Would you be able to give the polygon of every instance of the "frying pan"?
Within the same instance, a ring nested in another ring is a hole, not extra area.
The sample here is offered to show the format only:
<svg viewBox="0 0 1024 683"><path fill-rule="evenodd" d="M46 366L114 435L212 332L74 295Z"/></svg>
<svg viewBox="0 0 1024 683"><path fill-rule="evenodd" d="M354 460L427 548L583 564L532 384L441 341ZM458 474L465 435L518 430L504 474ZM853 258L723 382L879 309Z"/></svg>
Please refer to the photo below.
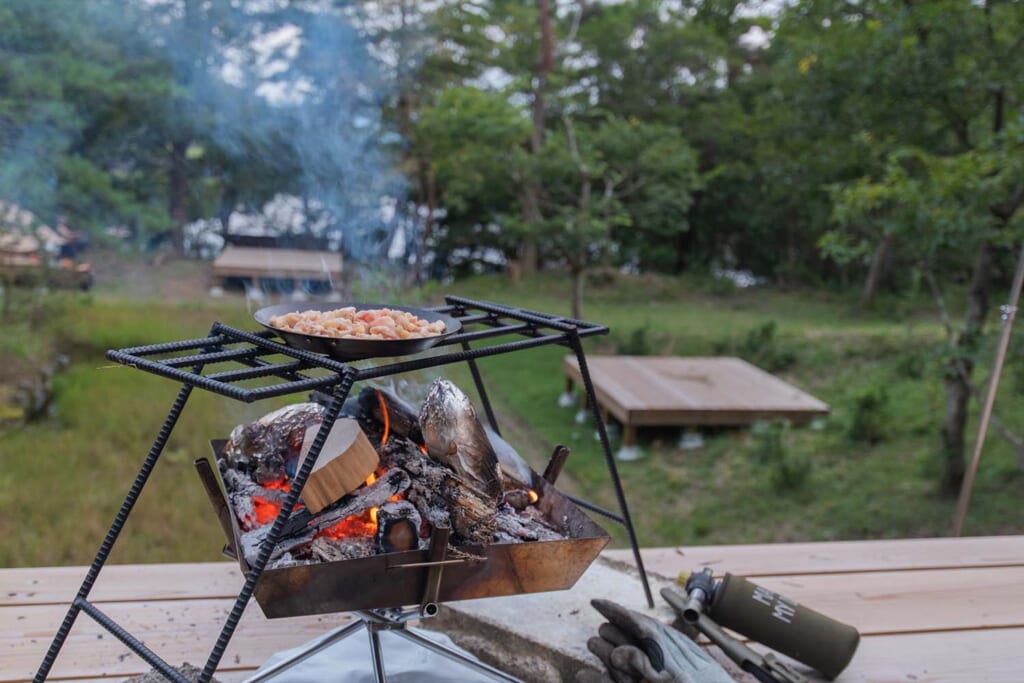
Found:
<svg viewBox="0 0 1024 683"><path fill-rule="evenodd" d="M256 321L279 336L290 346L312 352L325 354L337 360L345 361L381 357L396 357L420 352L437 345L461 330L463 324L455 318L438 312L417 308L393 305L354 303L321 302L317 303L287 303L266 307L253 314ZM292 312L309 310L328 311L350 306L358 311L385 308L408 312L428 322L444 321L446 331L436 336L410 339L384 340L337 338L303 334L275 328L270 323L271 318Z"/></svg>

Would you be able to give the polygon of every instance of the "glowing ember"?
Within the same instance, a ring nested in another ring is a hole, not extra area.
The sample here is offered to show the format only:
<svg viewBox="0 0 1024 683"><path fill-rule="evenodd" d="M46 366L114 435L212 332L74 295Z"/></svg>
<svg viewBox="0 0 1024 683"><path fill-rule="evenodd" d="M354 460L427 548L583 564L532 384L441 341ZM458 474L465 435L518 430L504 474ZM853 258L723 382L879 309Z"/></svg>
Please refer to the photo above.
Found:
<svg viewBox="0 0 1024 683"><path fill-rule="evenodd" d="M377 477L375 473L371 472L368 476L364 483L364 485L368 486L372 484L376 481Z"/></svg>
<svg viewBox="0 0 1024 683"><path fill-rule="evenodd" d="M527 491L530 499L530 504L535 504L539 500L539 496L537 492L529 488Z"/></svg>
<svg viewBox="0 0 1024 683"><path fill-rule="evenodd" d="M429 453L428 452L428 450L425 444L421 444L419 447L421 451L425 454Z"/></svg>
<svg viewBox="0 0 1024 683"><path fill-rule="evenodd" d="M280 490L286 492L290 492L290 483L287 478L283 478L278 480L264 485L264 488L269 489Z"/></svg>
<svg viewBox="0 0 1024 683"><path fill-rule="evenodd" d="M386 404L381 391L377 390L377 395L382 414L384 427L381 439L380 445L384 446L388 439L390 426L389 421L389 415Z"/></svg>
<svg viewBox="0 0 1024 683"><path fill-rule="evenodd" d="M256 520L259 525L267 524L275 520L281 510L281 504L269 500L260 496L253 496L252 501Z"/></svg>
<svg viewBox="0 0 1024 683"><path fill-rule="evenodd" d="M376 507L361 515L349 517L323 530L319 535L328 537L336 540L346 538L375 535L377 530L376 515Z"/></svg>

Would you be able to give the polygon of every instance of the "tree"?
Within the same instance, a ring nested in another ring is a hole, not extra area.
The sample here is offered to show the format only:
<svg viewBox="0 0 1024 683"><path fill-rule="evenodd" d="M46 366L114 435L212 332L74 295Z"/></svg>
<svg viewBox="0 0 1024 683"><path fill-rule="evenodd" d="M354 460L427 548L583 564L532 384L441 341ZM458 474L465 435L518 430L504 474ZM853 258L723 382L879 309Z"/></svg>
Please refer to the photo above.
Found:
<svg viewBox="0 0 1024 683"><path fill-rule="evenodd" d="M522 223L517 227L524 232L530 231L548 257L562 260L571 276L571 304L573 317L582 319L584 277L590 267L603 263L624 264L638 257L635 253L623 248L623 244L635 244L650 240L650 249L656 250L659 241L670 240L673 234L687 229L686 214L694 190L699 186L695 155L680 135L671 128L611 117L596 124L576 125L565 115L560 135L551 135L538 155L532 157L533 173L541 190L539 197L540 223Z"/></svg>
<svg viewBox="0 0 1024 683"><path fill-rule="evenodd" d="M1024 6L988 0L980 4L938 1L920 4L907 0L901 3L877 2L865 5L861 30L866 43L883 62L870 71L880 96L864 104L868 121L882 123L895 114L914 117L877 127L891 135L880 139L889 147L882 170L840 188L835 216L843 231L858 225L882 225L930 278L941 304L941 280L965 274L969 282L967 305L959 331L950 330L950 354L945 366L946 407L942 429L943 463L942 491L952 495L958 491L964 474L965 434L977 347L990 309L991 288L1000 250L1019 239L1020 208L1024 200L1024 120L1019 113L1024 102L1024 86L1014 66L1024 25ZM826 243L834 256L843 255L836 245L857 245L848 232L836 233Z"/></svg>
<svg viewBox="0 0 1024 683"><path fill-rule="evenodd" d="M429 211L444 207L444 225L434 245L436 255L456 267L480 257L484 249L498 250L507 259L516 258L518 246L515 236L499 228L521 212L520 201L525 180L525 172L530 123L525 113L509 103L506 96L469 87L453 87L442 92L436 104L423 109L410 141L414 149L428 148L429 166L426 171L433 198Z"/></svg>

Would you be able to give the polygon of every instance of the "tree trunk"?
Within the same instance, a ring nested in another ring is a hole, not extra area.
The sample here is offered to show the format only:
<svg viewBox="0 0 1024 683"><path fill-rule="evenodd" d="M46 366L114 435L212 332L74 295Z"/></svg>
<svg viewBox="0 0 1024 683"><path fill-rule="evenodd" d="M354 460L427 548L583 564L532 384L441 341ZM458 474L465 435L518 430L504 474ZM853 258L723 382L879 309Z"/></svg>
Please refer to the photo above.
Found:
<svg viewBox="0 0 1024 683"><path fill-rule="evenodd" d="M550 7L550 0L537 0L540 47L535 77L532 107L532 117L533 129L531 137L531 152L535 155L539 154L544 142L545 132L545 93L549 75L553 67L554 51L554 42L552 21ZM538 265L539 255L535 236L529 234L521 240L518 250L519 272L526 275L536 272ZM540 188L535 179L531 180L525 189L524 195L524 219L527 224L535 229L540 221L539 200Z"/></svg>
<svg viewBox="0 0 1024 683"><path fill-rule="evenodd" d="M426 195L426 214L423 220L423 226L418 235L414 246L413 261L409 269L406 284L407 289L416 284L421 283L424 279L423 270L427 242L432 235L434 225L437 202L436 189L436 179L429 159L420 159L421 173L421 182Z"/></svg>
<svg viewBox="0 0 1024 683"><path fill-rule="evenodd" d="M864 285L861 300L861 305L864 309L870 307L877 292L885 267L893 240L892 235L885 235L879 242L874 253Z"/></svg>
<svg viewBox="0 0 1024 683"><path fill-rule="evenodd" d="M171 158L169 184L168 209L169 215L172 221L172 245L176 253L182 254L184 250L183 237L183 228L186 217L186 207L188 184L185 155L188 145L188 141L174 141L171 146Z"/></svg>
<svg viewBox="0 0 1024 683"><path fill-rule="evenodd" d="M570 271L572 283L571 292L571 315L574 319L583 320L582 308L585 270L581 267L571 266Z"/></svg>
<svg viewBox="0 0 1024 683"><path fill-rule="evenodd" d="M946 406L943 430L943 473L941 483L941 492L954 497L959 493L965 472L966 429L970 391L969 383L974 364L973 355L990 307L991 274L994 258L993 247L987 243L980 246L977 251L963 327L953 350L955 357L950 360L946 369Z"/></svg>

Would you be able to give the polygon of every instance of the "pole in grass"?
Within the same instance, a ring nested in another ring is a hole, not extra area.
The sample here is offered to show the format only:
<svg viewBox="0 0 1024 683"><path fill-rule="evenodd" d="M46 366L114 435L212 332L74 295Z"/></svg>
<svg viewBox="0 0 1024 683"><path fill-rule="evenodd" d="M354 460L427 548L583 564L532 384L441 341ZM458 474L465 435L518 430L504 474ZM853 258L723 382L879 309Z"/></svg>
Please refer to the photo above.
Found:
<svg viewBox="0 0 1024 683"><path fill-rule="evenodd" d="M968 468L963 481L954 522L953 536L961 535L982 451L991 419L999 382L1007 351L1024 280L1024 246L1019 255L1012 287L1008 303L1003 309L1001 332L979 424L979 429Z"/></svg>

